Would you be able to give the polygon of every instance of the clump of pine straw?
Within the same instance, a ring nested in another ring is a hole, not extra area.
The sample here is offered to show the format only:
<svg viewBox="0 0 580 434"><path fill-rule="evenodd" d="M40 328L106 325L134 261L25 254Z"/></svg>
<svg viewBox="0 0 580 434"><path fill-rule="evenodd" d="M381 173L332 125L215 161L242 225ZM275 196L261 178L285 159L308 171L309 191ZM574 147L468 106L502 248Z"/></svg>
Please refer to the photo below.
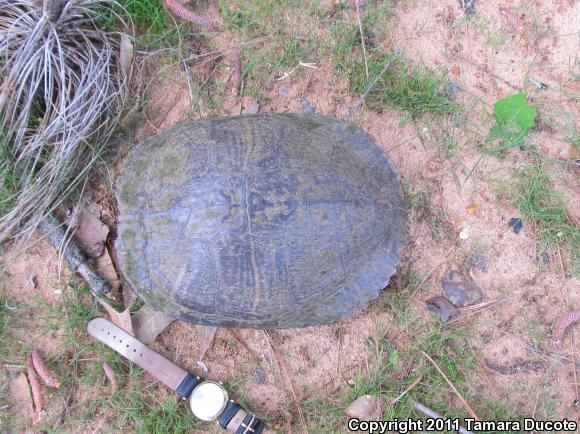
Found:
<svg viewBox="0 0 580 434"><path fill-rule="evenodd" d="M120 7L112 0L0 0L0 214L0 242L10 238L28 236L42 218L51 212L84 183L91 167L98 158L119 120L127 90L127 80L119 65L120 34L101 29L99 23L114 14L113 9Z"/></svg>

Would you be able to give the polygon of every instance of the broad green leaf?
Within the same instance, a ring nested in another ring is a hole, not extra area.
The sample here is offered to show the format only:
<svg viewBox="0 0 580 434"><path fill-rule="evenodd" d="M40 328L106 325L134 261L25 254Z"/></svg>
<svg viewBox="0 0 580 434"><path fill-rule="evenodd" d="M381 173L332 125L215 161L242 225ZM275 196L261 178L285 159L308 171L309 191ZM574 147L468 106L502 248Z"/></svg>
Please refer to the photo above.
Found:
<svg viewBox="0 0 580 434"><path fill-rule="evenodd" d="M491 152L497 152L512 148L522 143L525 136L535 124L537 109L527 104L527 93L518 93L499 100L494 103L494 109L493 116L496 123L491 129L488 136L488 141L499 139L503 141L502 145L495 148L490 149Z"/></svg>
<svg viewBox="0 0 580 434"><path fill-rule="evenodd" d="M537 109L527 104L527 93L518 93L497 101L494 104L494 111L493 115L498 124L508 124L513 122L519 127L522 132L528 132L534 125Z"/></svg>

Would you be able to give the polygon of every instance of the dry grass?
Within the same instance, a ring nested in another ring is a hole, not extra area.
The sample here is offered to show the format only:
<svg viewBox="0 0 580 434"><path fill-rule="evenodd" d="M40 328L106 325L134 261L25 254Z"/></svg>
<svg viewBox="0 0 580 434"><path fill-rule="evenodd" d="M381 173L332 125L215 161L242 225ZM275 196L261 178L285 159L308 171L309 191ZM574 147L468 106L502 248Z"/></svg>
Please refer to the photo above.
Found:
<svg viewBox="0 0 580 434"><path fill-rule="evenodd" d="M98 158L118 122L126 91L126 80L119 68L119 34L101 30L98 20L111 15L116 3L110 0L82 0L72 1L48 0L42 3L31 0L0 0L0 74L2 78L0 102L0 124L2 157L0 196L0 240L29 235L43 217L54 209L84 182L91 167Z"/></svg>

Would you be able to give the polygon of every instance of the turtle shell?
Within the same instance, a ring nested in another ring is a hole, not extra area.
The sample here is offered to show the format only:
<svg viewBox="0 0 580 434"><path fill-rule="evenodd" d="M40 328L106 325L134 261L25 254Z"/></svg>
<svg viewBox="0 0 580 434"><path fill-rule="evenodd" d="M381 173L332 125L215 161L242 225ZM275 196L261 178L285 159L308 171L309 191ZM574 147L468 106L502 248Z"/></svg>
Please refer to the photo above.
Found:
<svg viewBox="0 0 580 434"><path fill-rule="evenodd" d="M329 323L366 306L388 283L400 258L406 231L406 213L401 187L388 159L369 136L354 125L334 118L309 114L258 114L201 120L173 127L142 141L130 151L117 191L119 213L118 238L115 245L118 263L125 279L145 302L179 320L213 326L251 328L292 328Z"/></svg>

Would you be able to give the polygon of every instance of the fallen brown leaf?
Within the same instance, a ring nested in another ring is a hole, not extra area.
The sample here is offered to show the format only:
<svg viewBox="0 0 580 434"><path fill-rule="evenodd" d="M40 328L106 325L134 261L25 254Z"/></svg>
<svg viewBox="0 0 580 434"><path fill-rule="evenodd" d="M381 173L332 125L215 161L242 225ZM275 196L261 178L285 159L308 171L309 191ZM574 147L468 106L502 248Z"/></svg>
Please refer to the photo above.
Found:
<svg viewBox="0 0 580 434"><path fill-rule="evenodd" d="M17 377L10 379L9 388L12 405L11 410L14 415L18 414L22 416L22 420L31 425L35 420L32 396L31 395L29 383L25 374L22 371Z"/></svg>
<svg viewBox="0 0 580 434"><path fill-rule="evenodd" d="M121 312L116 311L113 307L98 297L98 301L101 305L108 313L112 322L116 325L124 330L128 333L134 336L130 311L131 306L130 306Z"/></svg>

